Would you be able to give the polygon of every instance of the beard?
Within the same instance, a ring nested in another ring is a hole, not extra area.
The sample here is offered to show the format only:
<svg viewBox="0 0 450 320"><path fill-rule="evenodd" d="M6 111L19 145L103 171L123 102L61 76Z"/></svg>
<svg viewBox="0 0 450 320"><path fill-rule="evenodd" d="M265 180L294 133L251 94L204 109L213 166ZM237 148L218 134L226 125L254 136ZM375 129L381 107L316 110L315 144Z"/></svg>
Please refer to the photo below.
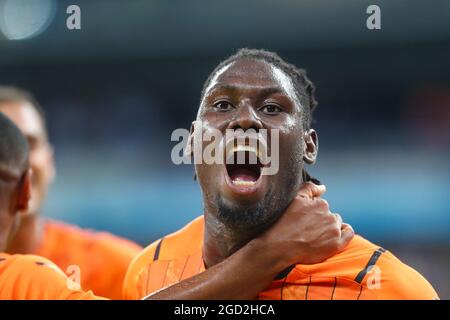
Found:
<svg viewBox="0 0 450 320"><path fill-rule="evenodd" d="M295 175L289 175L282 180L284 187L281 189L276 189L271 186L263 199L257 203L248 205L239 203L231 203L218 195L215 200L219 220L226 226L228 230L233 230L233 233L242 234L252 234L264 231L280 217L294 198L302 179Z"/></svg>

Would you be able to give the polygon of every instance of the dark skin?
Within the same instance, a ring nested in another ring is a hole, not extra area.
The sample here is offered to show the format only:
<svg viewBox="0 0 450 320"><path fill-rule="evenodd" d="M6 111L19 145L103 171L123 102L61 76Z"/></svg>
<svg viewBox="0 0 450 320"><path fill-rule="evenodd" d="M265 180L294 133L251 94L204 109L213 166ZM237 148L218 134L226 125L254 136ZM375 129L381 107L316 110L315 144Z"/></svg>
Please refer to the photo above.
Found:
<svg viewBox="0 0 450 320"><path fill-rule="evenodd" d="M304 109L295 93L291 80L283 71L264 61L245 58L241 58L219 71L206 90L198 114L198 120L201 120L203 132L213 129L219 130L225 135L226 129L267 129L269 136L272 129L279 129L279 170L276 175L262 176L257 190L251 194L243 194L226 184L226 170L224 164L196 164L196 170L199 182L202 188L205 211L205 228L203 256L206 266L212 266L221 262L254 237L267 229L281 215L275 211L285 207L294 198L300 186L303 182L301 173L304 163L314 163L317 155L317 134L313 129L306 130L302 123ZM221 198L225 205L237 211L256 205L271 195L275 195L274 202L278 202L278 207L268 207L264 216L256 222L237 227L228 223L221 217L216 199Z"/></svg>
<svg viewBox="0 0 450 320"><path fill-rule="evenodd" d="M352 227L344 223L338 214L332 214L326 201L319 197L325 192L325 186L317 186L309 182L303 183L300 172L303 168L303 162L314 163L317 153L317 133L313 130L305 130L302 125L301 107L290 87L287 79L275 71L266 63L244 59L218 73L207 89L199 111L198 118L203 123L202 132L216 128L224 134L226 129L270 129L280 129L280 174L266 178L269 180L261 184L259 189L250 195L236 192L225 183L223 175L224 171L223 165L217 164L210 165L200 164L195 168L203 191L206 223L203 256L207 269L204 273L149 296L148 299L246 299L253 298L269 284L279 272L296 263L311 264L320 262L344 249L354 235ZM294 197L285 211L273 220L269 219L258 225L253 224L246 228L235 229L220 219L215 201L217 194L236 205L245 207L261 201L270 190L269 185L274 185L281 190L289 175L294 175L293 186L301 185L300 190L293 189ZM291 166L287 163L293 159L288 154L294 154L298 166ZM297 170L298 174L293 174L292 170Z"/></svg>
<svg viewBox="0 0 450 320"><path fill-rule="evenodd" d="M347 244L353 234L350 229L340 237L335 236L340 230L339 220L333 221L322 218L329 215L328 210L318 198L313 202L312 198L321 196L326 189L308 183L299 192L305 196L293 202L290 208L274 226L264 234L254 239L231 256L220 263L210 268L203 273L152 295L147 299L248 299L255 296L268 285L279 272L295 262L312 263L319 262L333 254ZM0 195L7 198L0 202L3 206L2 221L0 225L0 238L4 239L3 244L9 243L9 247L19 239L21 244L36 245L35 234L29 230L29 221L36 221L38 216L32 213L28 215L19 215L18 211L25 212L30 210L27 200L31 191L30 176L27 176L26 183L14 190L15 197L11 198L3 191ZM22 103L11 103L9 107L4 105L0 107L19 127L31 143L34 136L39 137L39 141L47 141L44 131L43 123L33 108ZM42 144L32 144L30 161L35 173L50 173L49 175L41 174L37 177L49 177L53 171L47 149L42 148ZM320 231L324 228L332 232L324 233L327 237L319 238L317 234L302 232L302 228L308 227L312 230ZM22 219L19 232L14 232L20 217L28 219ZM279 251L279 245L291 249L284 251ZM35 203L39 204L42 197L38 197ZM33 186L46 186L45 182ZM43 178L36 181L48 181Z"/></svg>
<svg viewBox="0 0 450 320"><path fill-rule="evenodd" d="M32 178L31 190L32 198L26 211L21 212L21 221L20 226L8 247L7 252L13 254L35 254L42 240L43 234L44 220L40 214L41 209L46 197L48 189L55 175L55 171L52 146L48 140L45 124L39 113L31 103L26 101L19 100L17 101L2 101L0 104L0 111L10 119L21 131L27 140L29 145L30 150L29 163L33 173Z"/></svg>
<svg viewBox="0 0 450 320"><path fill-rule="evenodd" d="M328 206L325 201L318 198L325 192L325 188L308 183L297 189L298 193L284 213L268 230L248 240L229 251L233 253L216 263L207 264L208 268L205 272L151 295L146 299L249 299L254 297L268 285L278 273L295 263L317 263L331 256L345 247L353 236L352 228L343 224L339 216L330 214ZM27 185L18 189L16 195L22 195L18 199L26 199L30 192L29 176ZM28 211L22 200L18 206L7 206L14 209L10 216L20 218L16 211ZM307 150L312 150L311 156L317 150L312 145L315 140L310 137L316 137L313 131L307 138ZM13 223L2 224L6 228L9 234L13 234L12 230ZM239 199L248 203L246 198ZM305 159L311 154L304 154ZM28 233L27 239L31 240Z"/></svg>
<svg viewBox="0 0 450 320"><path fill-rule="evenodd" d="M311 264L320 262L344 249L354 236L353 229L348 225L343 223L339 215L330 214L326 201L319 198L325 191L325 186L317 186L308 182L303 185L296 196L279 220L261 235L251 240L229 257L209 268L205 272L148 296L146 299L185 299L200 300L253 299L272 282L276 275L290 266L297 263Z"/></svg>
<svg viewBox="0 0 450 320"><path fill-rule="evenodd" d="M31 197L31 171L27 170L22 173L14 172L14 170L8 169L7 171L8 176L13 177L12 181L5 182L0 180L0 252L4 252L6 248L11 241L20 224L20 212L27 209L30 197ZM0 176L4 169L0 167Z"/></svg>
<svg viewBox="0 0 450 320"><path fill-rule="evenodd" d="M294 263L301 261L305 263L313 263L321 261L345 247L354 235L351 227L345 226L340 233L341 224L340 220L329 214L325 201L319 198L325 191L324 187L308 183L303 185L298 194L285 213L272 227L259 237L252 240L231 256L200 274L148 296L146 300L167 299L190 299L194 300L211 299L251 299L267 286L279 272ZM0 190L0 195L4 197L0 209L0 240L0 252L4 251L9 240L13 235L20 219L20 211L27 210L31 189L30 171L28 170L12 184ZM285 247L287 252L279 250L279 246Z"/></svg>

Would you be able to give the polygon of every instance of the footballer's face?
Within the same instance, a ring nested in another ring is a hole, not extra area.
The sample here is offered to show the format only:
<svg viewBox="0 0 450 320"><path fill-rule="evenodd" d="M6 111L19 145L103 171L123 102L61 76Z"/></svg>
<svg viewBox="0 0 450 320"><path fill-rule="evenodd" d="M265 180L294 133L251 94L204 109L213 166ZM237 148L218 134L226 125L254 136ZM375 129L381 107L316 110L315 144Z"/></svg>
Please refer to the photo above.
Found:
<svg viewBox="0 0 450 320"><path fill-rule="evenodd" d="M201 124L202 133L213 130L220 130L225 141L227 129L242 129L267 130L267 153L273 157L271 146L273 144L271 132L278 129L279 161L278 172L273 175L261 175L262 167L261 163L253 164L196 164L197 177L202 189L205 206L211 208L221 221L230 226L244 230L266 226L278 218L295 196L302 181L302 172L305 155L316 154L316 136L314 131L305 132L302 123L302 115L303 109L294 90L292 81L288 75L279 68L264 61L247 58L241 58L225 66L217 72L208 86L202 99L197 119ZM311 142L311 134L315 137L312 145L306 141ZM223 147L230 142L224 141ZM204 149L208 142L203 142Z"/></svg>
<svg viewBox="0 0 450 320"><path fill-rule="evenodd" d="M30 151L30 166L32 170L32 187L28 213L35 214L40 210L46 196L49 187L54 177L55 171L54 167L52 146L49 143L42 119L38 112L32 105L27 102L15 101L3 102L0 105L0 111L13 121L22 132L28 140Z"/></svg>

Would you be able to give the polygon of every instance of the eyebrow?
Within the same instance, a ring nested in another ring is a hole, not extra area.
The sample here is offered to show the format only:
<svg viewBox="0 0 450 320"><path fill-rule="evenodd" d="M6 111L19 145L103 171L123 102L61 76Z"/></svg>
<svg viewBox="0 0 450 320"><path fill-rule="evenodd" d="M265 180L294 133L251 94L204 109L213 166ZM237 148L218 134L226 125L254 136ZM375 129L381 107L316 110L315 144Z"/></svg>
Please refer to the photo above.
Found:
<svg viewBox="0 0 450 320"><path fill-rule="evenodd" d="M242 85L236 86L237 85L227 84L216 84L208 91L210 92L214 90L221 90L219 89L225 90L236 91L243 87L242 86ZM273 87L262 87L260 90L262 95L266 96L271 94L278 93L284 93L284 91L280 88L275 86ZM243 85L245 87L247 85Z"/></svg>

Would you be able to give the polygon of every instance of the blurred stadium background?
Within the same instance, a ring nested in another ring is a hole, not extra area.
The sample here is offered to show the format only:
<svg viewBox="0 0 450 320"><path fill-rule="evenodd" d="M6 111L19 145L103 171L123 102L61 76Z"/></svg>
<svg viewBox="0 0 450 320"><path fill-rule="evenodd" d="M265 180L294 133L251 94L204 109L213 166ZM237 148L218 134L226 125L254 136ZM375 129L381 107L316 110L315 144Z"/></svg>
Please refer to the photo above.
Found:
<svg viewBox="0 0 450 320"><path fill-rule="evenodd" d="M85 227L111 231L145 245L160 236L177 229L202 212L200 193L190 166L174 166L170 159L171 148L170 133L177 128L188 128L196 113L202 84L216 63L240 47L254 47L274 50L289 61L307 69L310 77L316 84L319 104L315 117L320 139L319 162L310 170L328 186L327 197L334 212L339 212L363 236L388 248L427 277L444 299L450 299L450 196L450 1L444 1L305 1L284 0L224 1L112 1L0 0L0 84L21 86L34 92L46 110L51 140L55 147L58 175L46 205L46 216L73 222ZM70 32L66 27L66 7L72 4L81 6L82 30ZM377 3L381 8L382 31L366 30L366 7Z"/></svg>

